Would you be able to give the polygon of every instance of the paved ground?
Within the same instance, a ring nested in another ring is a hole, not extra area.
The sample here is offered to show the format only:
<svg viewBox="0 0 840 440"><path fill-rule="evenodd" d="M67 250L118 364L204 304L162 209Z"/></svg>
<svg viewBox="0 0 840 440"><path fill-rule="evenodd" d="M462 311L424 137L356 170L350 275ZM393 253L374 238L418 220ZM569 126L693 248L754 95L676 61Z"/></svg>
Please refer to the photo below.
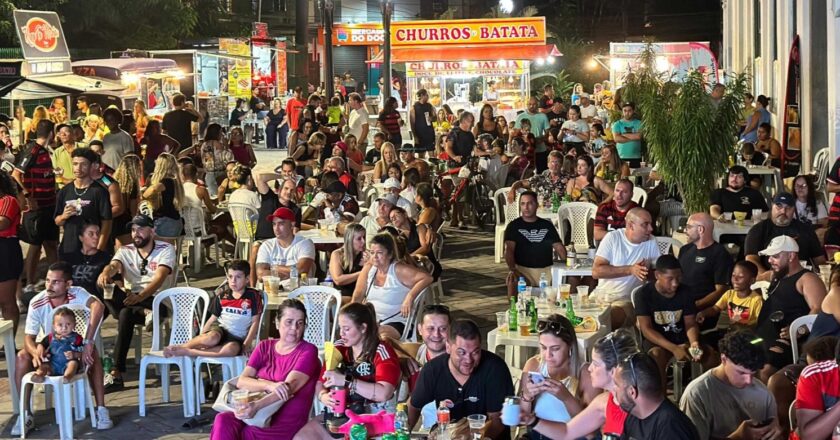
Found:
<svg viewBox="0 0 840 440"><path fill-rule="evenodd" d="M445 230L446 240L443 250L443 282L446 293L444 303L451 307L456 317L467 317L475 320L485 333L495 326L495 312L506 307L504 286L504 266L493 263L493 230L481 231L473 229L469 231ZM147 415L144 419L138 416L137 368L132 364L133 352L130 352L126 386L124 390L106 395L106 402L116 426L111 430L100 432L91 429L88 421L80 422L75 425L76 438L181 439L194 439L207 438L210 428L210 421L196 428L188 429L182 427L185 421L180 400L180 384L176 383L171 386L172 403L162 404L159 381L155 378L148 379L147 388ZM35 417L37 429L29 434L29 438L58 438L58 431L53 412L44 410L43 394L36 393L36 412ZM0 438L9 436L13 420L9 395L5 358L0 360ZM192 286L208 289L217 286L222 280L221 270L207 267L198 277L191 277ZM104 323L103 334L107 351L112 348L116 331L114 319L109 319ZM212 414L208 404L203 410ZM149 340L148 335L144 340L148 348ZM22 338L17 338L20 347Z"/></svg>

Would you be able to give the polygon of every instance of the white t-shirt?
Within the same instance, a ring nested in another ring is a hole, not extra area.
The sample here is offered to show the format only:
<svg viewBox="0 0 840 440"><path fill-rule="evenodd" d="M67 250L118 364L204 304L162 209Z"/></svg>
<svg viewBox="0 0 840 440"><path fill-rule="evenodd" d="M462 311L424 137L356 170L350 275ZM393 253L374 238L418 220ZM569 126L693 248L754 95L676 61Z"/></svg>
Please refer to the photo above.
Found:
<svg viewBox="0 0 840 440"><path fill-rule="evenodd" d="M134 244L122 246L116 253L113 259L121 262L122 266L122 275L125 282L126 289L133 293L139 293L151 282L159 265L167 267L170 271L174 270L176 262L174 246L166 242L155 240L152 252L146 260L145 269L145 276L143 273L143 259ZM169 281L170 277L167 277L167 281L161 286L161 290L171 287Z"/></svg>
<svg viewBox="0 0 840 440"><path fill-rule="evenodd" d="M25 325L25 335L37 336L41 334L47 335L53 331L53 324L51 320L52 314L54 309L51 304L46 289L34 296L30 302ZM92 296L84 288L76 286L71 286L66 294L69 305L86 305Z"/></svg>
<svg viewBox="0 0 840 440"><path fill-rule="evenodd" d="M585 120L580 119L576 121L567 120L562 124L561 128L564 129L574 130L579 133L588 133L589 129L588 125ZM583 139L576 135L566 135L563 139L564 142L583 142Z"/></svg>
<svg viewBox="0 0 840 440"><path fill-rule="evenodd" d="M411 201L407 198L403 196L401 191L400 195L401 194L397 201L397 206L405 210L408 217L416 220L419 214L419 210L416 205L413 201L414 199L412 197ZM368 211L368 216L374 218L378 215L378 201L373 201L369 210Z"/></svg>
<svg viewBox="0 0 840 440"><path fill-rule="evenodd" d="M581 119L593 118L598 115L597 114L597 106L591 104L587 107L580 106L581 112L581 116L580 114Z"/></svg>
<svg viewBox="0 0 840 440"><path fill-rule="evenodd" d="M348 121L349 129L349 133L355 135L359 144L367 140L360 138L363 130L363 125L369 124L369 115L363 104L363 106L358 109L351 110Z"/></svg>
<svg viewBox="0 0 840 440"><path fill-rule="evenodd" d="M660 256L660 251L654 238L639 244L632 244L625 235L626 228L621 228L607 233L598 248L596 256L604 258L613 266L625 266L634 264L641 260L647 260L649 269L653 267L656 259ZM622 300L629 300L631 292L634 288L640 286L644 283L631 274L623 277L599 280L598 289L603 291L609 301Z"/></svg>
<svg viewBox="0 0 840 440"><path fill-rule="evenodd" d="M257 192L251 190L246 188L238 188L232 192L229 198L229 202L233 204L244 204L251 207L256 211L259 211L260 205L260 200Z"/></svg>
<svg viewBox="0 0 840 440"><path fill-rule="evenodd" d="M819 200L816 201L816 205L817 211L816 215L815 215L806 209L807 207L805 202L801 202L797 199L795 203L797 216L801 221L805 221L815 225L818 221L827 217L827 214L825 204Z"/></svg>
<svg viewBox="0 0 840 440"><path fill-rule="evenodd" d="M280 244L278 239L267 240L260 246L255 264L265 264L281 266L288 266L297 265L301 259L305 258L316 259L316 253L314 243L309 239L296 234L293 240L289 247L283 248Z"/></svg>

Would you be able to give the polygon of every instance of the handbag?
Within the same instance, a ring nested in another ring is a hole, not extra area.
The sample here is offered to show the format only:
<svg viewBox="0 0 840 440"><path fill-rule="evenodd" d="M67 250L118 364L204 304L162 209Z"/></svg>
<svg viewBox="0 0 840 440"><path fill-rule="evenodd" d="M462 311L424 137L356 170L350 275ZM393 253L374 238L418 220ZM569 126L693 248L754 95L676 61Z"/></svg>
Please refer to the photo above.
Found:
<svg viewBox="0 0 840 440"><path fill-rule="evenodd" d="M236 412L230 401L231 396L233 391L237 390L237 386L238 376L225 382L221 388L218 396L212 407L212 409L220 413L225 412ZM250 426L262 428L268 427L273 416L283 405L284 401L278 401L264 407L256 412L253 418L247 419L240 419L245 423Z"/></svg>

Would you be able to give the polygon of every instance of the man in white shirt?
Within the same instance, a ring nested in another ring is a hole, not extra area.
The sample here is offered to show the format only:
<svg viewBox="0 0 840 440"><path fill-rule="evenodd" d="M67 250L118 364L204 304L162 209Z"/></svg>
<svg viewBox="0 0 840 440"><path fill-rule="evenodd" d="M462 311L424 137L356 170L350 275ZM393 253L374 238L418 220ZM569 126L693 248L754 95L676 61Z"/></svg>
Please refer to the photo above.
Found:
<svg viewBox="0 0 840 440"><path fill-rule="evenodd" d="M416 220L418 211L413 199L410 200L401 196L402 188L400 181L395 178L388 178L384 183L384 189L395 196L397 199L397 206L405 210L409 217Z"/></svg>
<svg viewBox="0 0 840 440"><path fill-rule="evenodd" d="M109 107L104 112L103 117L104 121L110 132L102 137L104 152L102 157L102 161L110 170L115 170L124 156L135 152L133 139L129 134L120 128L123 118L122 112L118 108Z"/></svg>
<svg viewBox="0 0 840 440"><path fill-rule="evenodd" d="M351 93L348 97L348 104L351 109L348 121L349 133L356 137L359 148L364 152L367 142L367 137L369 130L369 116L364 103L361 97L358 93Z"/></svg>
<svg viewBox="0 0 840 440"><path fill-rule="evenodd" d="M660 254L657 244L652 235L652 217L644 208L637 207L630 210L625 217L626 227L609 232L605 235L598 248L593 266L593 278L600 280L598 287L605 300L613 303L611 314L612 329L623 327L635 322L633 307L629 300L632 290L640 286L653 275L651 268Z"/></svg>
<svg viewBox="0 0 840 440"><path fill-rule="evenodd" d="M95 428L101 430L110 429L113 425L108 412L104 405L103 371L100 360L91 338L102 321L104 310L102 303L83 288L72 285L73 268L67 262L57 262L48 267L45 289L33 297L29 304L24 333L24 348L19 351L16 358L16 370L15 379L19 391L23 376L32 371L42 363L47 361L44 345L35 342L40 334L47 335L53 332L53 310L68 305L86 305L90 310L90 318L87 329L82 360L89 368L88 372L97 407L97 421ZM22 414L18 417L24 417L24 428L27 432L35 425L32 416L27 409L21 408ZM13 426L11 434L15 436L21 435L19 418ZM31 387L27 390L20 390L26 393L25 402L31 399Z"/></svg>
<svg viewBox="0 0 840 440"><path fill-rule="evenodd" d="M260 246L256 261L258 279L274 273L282 279L289 279L291 268L294 265L299 273L314 274L316 253L314 244L310 239L294 234L295 216L293 211L282 206L267 218L272 223L273 231L276 238L272 240L267 240Z"/></svg>
<svg viewBox="0 0 840 440"><path fill-rule="evenodd" d="M122 375L126 369L126 359L134 331L134 326L146 323L147 315L151 313L154 295L159 291L169 287L172 281L169 276L175 268L176 258L174 246L166 242L155 240L154 223L151 218L143 214L139 214L130 221L131 228L132 244L124 245L117 251L112 260L103 270L97 282L102 288L110 284L115 284L114 277L121 274L121 280L114 288L113 299L104 301L110 312L118 321L118 334L115 346L114 368L105 377L106 386L118 388L123 385Z"/></svg>
<svg viewBox="0 0 840 440"><path fill-rule="evenodd" d="M597 117L597 107L591 103L589 95L584 93L580 97L580 117L588 123L591 123L593 118Z"/></svg>

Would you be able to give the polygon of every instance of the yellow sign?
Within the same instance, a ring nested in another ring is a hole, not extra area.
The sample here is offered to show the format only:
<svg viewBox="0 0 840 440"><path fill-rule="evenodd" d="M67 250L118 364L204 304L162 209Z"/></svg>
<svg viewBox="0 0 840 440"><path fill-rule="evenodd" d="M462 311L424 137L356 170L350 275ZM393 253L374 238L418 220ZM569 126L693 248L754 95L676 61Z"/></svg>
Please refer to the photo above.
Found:
<svg viewBox="0 0 840 440"><path fill-rule="evenodd" d="M229 65L227 73L227 95L238 98L251 98L251 64L250 59L238 59ZM219 38L219 51L225 53L232 55L250 57L251 46L247 40L241 40L226 38ZM221 87L223 94L225 87Z"/></svg>
<svg viewBox="0 0 840 440"><path fill-rule="evenodd" d="M526 17L528 18L421 21L393 22L391 29L391 47L421 47L455 45L459 46L468 45L491 45L500 46L504 45L545 44L546 34L544 17Z"/></svg>
<svg viewBox="0 0 840 440"><path fill-rule="evenodd" d="M490 60L484 61L420 62L415 62L407 63L407 68L406 73L407 77L444 76L475 75L522 75L526 70L528 65L526 61L514 60L507 61L501 60Z"/></svg>

